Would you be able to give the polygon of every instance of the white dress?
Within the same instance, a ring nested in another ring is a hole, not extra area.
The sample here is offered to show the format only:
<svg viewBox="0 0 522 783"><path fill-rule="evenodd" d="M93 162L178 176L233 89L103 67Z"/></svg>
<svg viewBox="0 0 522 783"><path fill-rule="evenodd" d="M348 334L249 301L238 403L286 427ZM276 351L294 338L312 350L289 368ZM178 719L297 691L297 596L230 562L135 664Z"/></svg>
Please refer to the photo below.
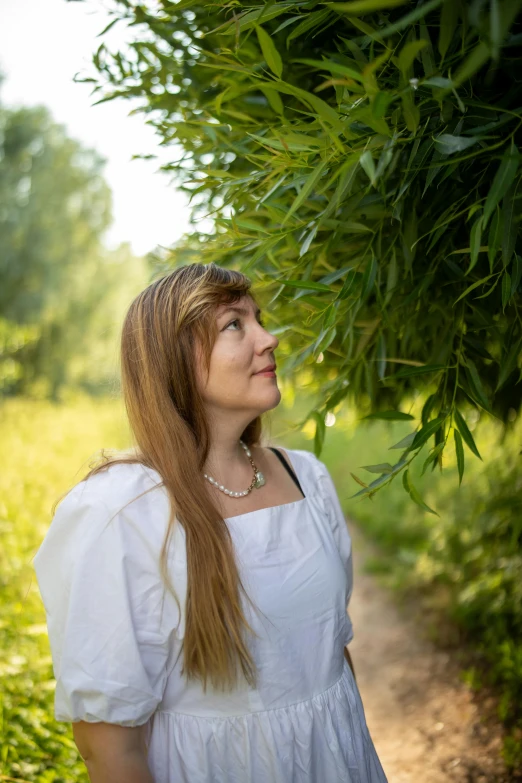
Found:
<svg viewBox="0 0 522 783"><path fill-rule="evenodd" d="M245 615L258 636L247 638L258 672L258 688L241 687L227 694L187 681L180 675L187 573L184 529L177 523L169 548L169 573L181 605L181 618L172 593L164 591L157 565L168 519L168 496L159 486L121 510L126 503L162 480L157 472L140 465L116 465L76 485L61 502L33 562L45 609L56 683L55 714L56 721L101 721L128 726L147 724L148 763L155 783L387 783L367 726L358 688L342 650L354 635L347 608L352 590L351 540L335 487L326 466L307 450L286 449L306 497L296 501L227 518L243 583L258 612L243 598Z"/></svg>

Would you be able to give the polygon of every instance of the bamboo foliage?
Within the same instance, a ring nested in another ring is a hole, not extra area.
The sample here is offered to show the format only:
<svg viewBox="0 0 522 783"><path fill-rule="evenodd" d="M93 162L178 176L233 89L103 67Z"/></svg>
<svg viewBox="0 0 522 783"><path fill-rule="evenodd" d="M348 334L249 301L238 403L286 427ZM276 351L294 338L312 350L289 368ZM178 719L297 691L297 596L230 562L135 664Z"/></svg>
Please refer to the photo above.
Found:
<svg viewBox="0 0 522 783"><path fill-rule="evenodd" d="M408 466L426 443L431 448L423 468L441 466L445 448L454 448L462 482L465 449L479 456L463 412L469 404L507 423L520 408L522 329L521 315L522 88L516 74L521 64L521 0L425 0L352 0L348 2L293 1L202 5L188 0L155 3L154 8L117 0L114 23L129 23L126 52L110 52L103 42L94 57L97 100L137 97L164 145L173 145L173 161L165 167L190 196L195 218L212 214L216 229L213 237L195 235L173 257L187 253L254 273L257 287L263 290L276 333L284 333L287 353L282 372L288 375L311 362L323 402L305 417L316 422L315 452L321 454L326 413L349 401L376 418L400 417L399 405L416 390L426 397L420 421L401 450L400 459L357 493L370 496L401 473L404 487L414 501L431 512L413 486Z"/></svg>

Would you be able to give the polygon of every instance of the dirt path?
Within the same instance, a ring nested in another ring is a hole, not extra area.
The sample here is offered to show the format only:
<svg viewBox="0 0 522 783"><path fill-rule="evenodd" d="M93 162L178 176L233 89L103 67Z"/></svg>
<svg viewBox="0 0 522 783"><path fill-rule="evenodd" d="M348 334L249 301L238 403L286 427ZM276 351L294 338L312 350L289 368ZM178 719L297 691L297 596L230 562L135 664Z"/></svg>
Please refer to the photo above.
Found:
<svg viewBox="0 0 522 783"><path fill-rule="evenodd" d="M354 590L350 606L355 635L350 648L369 729L389 783L441 783L445 781L473 783L503 783L510 780L499 757L501 731L491 720L486 722L483 716L485 710L469 687L459 679L459 671L450 654L435 648L422 631L393 601L372 575L364 574L364 562L372 552L372 547L353 523L348 523L353 542L354 564Z"/></svg>

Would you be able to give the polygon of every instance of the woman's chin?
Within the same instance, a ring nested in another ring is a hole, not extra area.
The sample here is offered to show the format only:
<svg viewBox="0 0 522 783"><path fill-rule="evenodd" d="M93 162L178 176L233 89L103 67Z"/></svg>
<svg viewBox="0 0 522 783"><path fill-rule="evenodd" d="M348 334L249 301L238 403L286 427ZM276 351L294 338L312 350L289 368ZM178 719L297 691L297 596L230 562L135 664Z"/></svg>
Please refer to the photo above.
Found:
<svg viewBox="0 0 522 783"><path fill-rule="evenodd" d="M281 393L279 389L275 386L273 394L266 396L263 407L263 411L267 411L277 407L281 400ZM261 409L261 402L259 406Z"/></svg>

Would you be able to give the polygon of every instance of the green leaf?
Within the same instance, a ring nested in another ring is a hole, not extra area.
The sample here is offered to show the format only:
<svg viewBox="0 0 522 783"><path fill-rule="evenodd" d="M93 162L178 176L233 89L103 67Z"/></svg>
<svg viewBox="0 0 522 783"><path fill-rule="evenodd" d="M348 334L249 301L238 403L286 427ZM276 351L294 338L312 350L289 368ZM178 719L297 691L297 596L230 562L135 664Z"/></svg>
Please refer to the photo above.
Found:
<svg viewBox="0 0 522 783"><path fill-rule="evenodd" d="M258 142L262 146L268 147L268 148L286 152L291 151L307 151L311 149L310 147L304 144L296 144L287 140L287 136L280 136L276 139L257 135L253 133L247 132L248 136ZM277 96L277 99L281 100L279 94L272 90L273 95Z"/></svg>
<svg viewBox="0 0 522 783"><path fill-rule="evenodd" d="M424 76L434 73L437 69L434 58L433 46L431 40L425 20L423 18L419 24L419 37L427 42L427 47L421 51L421 59L423 68Z"/></svg>
<svg viewBox="0 0 522 783"><path fill-rule="evenodd" d="M468 447L478 458L482 460L482 458L479 453L472 435L464 419L456 407L454 410L454 417L456 425L464 441Z"/></svg>
<svg viewBox="0 0 522 783"><path fill-rule="evenodd" d="M283 115L284 113L284 106L279 93L274 90L271 90L264 85L260 87L268 101L271 107L276 114Z"/></svg>
<svg viewBox="0 0 522 783"><path fill-rule="evenodd" d="M320 117L337 131L342 134L345 130L337 111L327 103L317 96L307 91L283 81L274 79L271 81L264 82L266 86L281 93L295 96L304 103L307 107L311 107ZM256 84L261 88L262 82Z"/></svg>
<svg viewBox="0 0 522 783"><path fill-rule="evenodd" d="M410 493L409 472L409 468L408 468L404 471L402 481L404 489L405 489L408 494Z"/></svg>
<svg viewBox="0 0 522 783"><path fill-rule="evenodd" d="M395 288L397 284L398 274L396 255L395 248L392 252L392 255L388 269L387 281L386 288L386 293L383 306L386 307L392 297L393 293L395 292Z"/></svg>
<svg viewBox="0 0 522 783"><path fill-rule="evenodd" d="M390 447L389 446L389 450L396 449L404 449L408 448L408 450L416 435L416 432L411 432L397 443Z"/></svg>
<svg viewBox="0 0 522 783"><path fill-rule="evenodd" d="M412 500L424 510L437 516L440 516L436 511L427 505L416 488L410 483L410 496Z"/></svg>
<svg viewBox="0 0 522 783"><path fill-rule="evenodd" d="M283 3L279 3L269 8L264 5L252 11L243 13L238 19L233 19L219 30L224 34L236 34L236 30L243 32L255 26L260 19L264 22L268 21L290 10L289 4ZM210 35L213 31L211 30L205 34Z"/></svg>
<svg viewBox="0 0 522 783"><path fill-rule="evenodd" d="M250 74L250 70L248 68L232 63L225 61L219 63L215 63L201 62L197 64L202 67L224 71L233 71L248 74Z"/></svg>
<svg viewBox="0 0 522 783"><path fill-rule="evenodd" d="M333 10L355 16L368 14L380 10L387 8L391 8L406 4L409 0L352 0L352 2L336 3L326 3L327 6Z"/></svg>
<svg viewBox="0 0 522 783"><path fill-rule="evenodd" d="M495 281L491 287L483 294L473 298L477 300L484 298L487 298L493 291L496 287L498 283L500 278L498 274L497 275Z"/></svg>
<svg viewBox="0 0 522 783"><path fill-rule="evenodd" d="M475 364L468 356L466 359L466 370L470 383L474 390L478 401L484 409L491 413L491 407Z"/></svg>
<svg viewBox="0 0 522 783"><path fill-rule="evenodd" d="M387 411L372 413L362 418L361 420L370 419L396 420L398 421L413 420L415 417L409 414L399 411L389 410Z"/></svg>
<svg viewBox="0 0 522 783"><path fill-rule="evenodd" d="M420 110L415 104L411 95L406 93L402 95L402 107L404 118L407 128L410 132L415 133L420 121Z"/></svg>
<svg viewBox="0 0 522 783"><path fill-rule="evenodd" d="M320 456L323 446L325 434L325 419L323 415L317 411L313 411L311 415L315 419L316 423L316 427L314 441L314 452L316 457Z"/></svg>
<svg viewBox="0 0 522 783"><path fill-rule="evenodd" d="M492 272L495 258L502 245L501 232L502 234L503 217L498 206L497 206L494 211L493 217L490 224L488 239L488 257L490 268L490 272Z"/></svg>
<svg viewBox="0 0 522 783"><path fill-rule="evenodd" d="M337 318L337 313L338 309L335 302L332 302L327 308L323 320L323 325L325 329L329 329L335 322Z"/></svg>
<svg viewBox="0 0 522 783"><path fill-rule="evenodd" d="M292 24L303 20L303 14L299 14L295 16L290 17L281 23L273 32L274 35L278 33L279 31L284 29Z"/></svg>
<svg viewBox="0 0 522 783"><path fill-rule="evenodd" d="M432 462L436 462L439 455L444 448L444 441L434 446L430 452L423 465L420 476L424 475L427 468Z"/></svg>
<svg viewBox="0 0 522 783"><path fill-rule="evenodd" d="M318 229L318 223L315 224L308 233L305 238L300 248L299 257L302 257L309 250L311 243L315 237Z"/></svg>
<svg viewBox="0 0 522 783"><path fill-rule="evenodd" d="M259 224L254 220L237 217L234 222L240 227L248 231L258 232L266 234L269 233L265 227Z"/></svg>
<svg viewBox="0 0 522 783"><path fill-rule="evenodd" d="M375 165L370 150L366 150L360 157L359 162L361 166L367 175L372 185L375 186L375 173L376 175Z"/></svg>
<svg viewBox="0 0 522 783"><path fill-rule="evenodd" d="M281 79L283 67L282 59L272 40L266 31L260 26L256 25L256 30L263 56L267 64L274 74Z"/></svg>
<svg viewBox="0 0 522 783"><path fill-rule="evenodd" d="M515 248L518 231L518 226L520 219L520 200L516 203L516 194L522 178L519 178L517 182L514 181L504 196L502 208L503 222L502 245L502 260L505 268L507 266L513 254Z"/></svg>
<svg viewBox="0 0 522 783"><path fill-rule="evenodd" d="M328 59L320 60L308 58L296 58L289 61L291 62L300 63L309 65L324 69L329 71L333 74L353 79L361 83L363 82L364 78L363 74L361 72L347 66Z"/></svg>
<svg viewBox="0 0 522 783"><path fill-rule="evenodd" d="M481 41L472 51L461 65L453 78L453 87L457 87L475 74L490 57L490 50L486 43Z"/></svg>
<svg viewBox="0 0 522 783"><path fill-rule="evenodd" d="M498 0L491 0L490 15L490 38L492 46L492 54L494 59L498 61L499 51L503 36L501 31L500 14L499 4Z"/></svg>
<svg viewBox="0 0 522 783"><path fill-rule="evenodd" d="M365 300L373 288L377 272L378 266L377 259L373 255L370 262L366 266L363 276L361 286L361 300Z"/></svg>
<svg viewBox="0 0 522 783"><path fill-rule="evenodd" d="M398 57L398 61L399 69L406 81L408 78L408 72L415 58L420 51L428 45L427 40L419 40L415 41L412 41L406 44L402 49Z"/></svg>
<svg viewBox="0 0 522 783"><path fill-rule="evenodd" d="M445 370L447 366L440 364L433 365L426 365L418 366L404 367L394 374L393 378L403 378L420 375L428 373L437 372L441 370Z"/></svg>
<svg viewBox="0 0 522 783"><path fill-rule="evenodd" d="M391 481L391 474L383 474L383 475L371 482L365 489L361 490L350 497L350 499L361 495L369 496L379 487ZM350 474L354 477L355 478L354 474Z"/></svg>
<svg viewBox="0 0 522 783"><path fill-rule="evenodd" d="M332 293L332 287L327 285L311 281L299 280L293 280L275 279L273 282L290 287L302 289L312 290Z"/></svg>
<svg viewBox="0 0 522 783"><path fill-rule="evenodd" d="M444 0L430 0L415 8L409 13L402 17L396 22L389 25L383 29L378 30L378 32L375 36L377 39L377 35L382 38L395 34L395 33L408 27L424 17L434 9L441 5Z"/></svg>
<svg viewBox="0 0 522 783"><path fill-rule="evenodd" d="M405 489L408 493L413 501L422 508L426 511L435 515L439 516L437 512L430 508L424 501L420 495L417 489L414 487L409 478L409 468L407 468L403 475L403 485Z"/></svg>
<svg viewBox="0 0 522 783"><path fill-rule="evenodd" d="M422 425L427 425L430 416L438 396L434 393L429 395L424 404L422 409L421 416Z"/></svg>
<svg viewBox="0 0 522 783"><path fill-rule="evenodd" d="M389 473L393 471L394 467L389 463L383 463L379 464L366 466L360 466L364 469L372 473Z"/></svg>
<svg viewBox="0 0 522 783"><path fill-rule="evenodd" d="M510 275L506 270L502 277L502 288L501 286L502 294L502 311L504 312L506 304L508 303L511 297L512 284Z"/></svg>
<svg viewBox="0 0 522 783"><path fill-rule="evenodd" d="M464 472L464 452L462 442L462 438L458 430L454 428L454 435L456 452L457 462L459 477L459 486L461 484Z"/></svg>
<svg viewBox="0 0 522 783"><path fill-rule="evenodd" d="M321 177L325 169L328 165L328 161L322 160L309 176L285 216L282 222L283 226L287 221L296 211L310 194Z"/></svg>
<svg viewBox="0 0 522 783"><path fill-rule="evenodd" d="M327 9L322 9L324 10L310 13L306 15L301 15L304 17L300 23L289 35L286 40L287 50L291 42L312 28L320 26L331 14L331 10Z"/></svg>
<svg viewBox="0 0 522 783"><path fill-rule="evenodd" d="M476 288L489 280L492 276L494 275L490 274L469 286L455 301L453 304L453 306L470 292Z"/></svg>
<svg viewBox="0 0 522 783"><path fill-rule="evenodd" d="M515 179L520 159L520 154L512 138L510 147L505 149L498 169L496 173L485 203L484 210L483 225L486 226L493 211L499 202L507 192Z"/></svg>
<svg viewBox="0 0 522 783"><path fill-rule="evenodd" d="M117 22L121 21L122 17L118 17L114 19L101 31L101 32L96 35L96 37L99 37L103 35L111 29Z"/></svg>
<svg viewBox="0 0 522 783"><path fill-rule="evenodd" d="M456 2L445 2L442 7L440 19L440 29L438 41L438 50L443 60L451 42L458 22L458 13L459 7Z"/></svg>
<svg viewBox="0 0 522 783"><path fill-rule="evenodd" d="M481 248L482 232L482 217L480 216L475 221L471 229L470 240L470 264L466 272L467 276L475 266L478 260L478 256Z"/></svg>
<svg viewBox="0 0 522 783"><path fill-rule="evenodd" d="M360 273L355 272L352 268L348 273L344 284L337 296L337 299L346 299L350 295L356 284L361 277Z"/></svg>
<svg viewBox="0 0 522 783"><path fill-rule="evenodd" d="M437 148L445 155L450 155L459 152L461 152L477 143L483 137L479 136L470 137L456 136L450 134L441 134L434 139Z"/></svg>
<svg viewBox="0 0 522 783"><path fill-rule="evenodd" d="M366 488L368 485L360 479L352 472L350 472L350 474L355 481L360 485Z"/></svg>
<svg viewBox="0 0 522 783"><path fill-rule="evenodd" d="M519 256L516 253L512 266L512 287L511 296L513 296L518 289L519 284L522 277L522 262Z"/></svg>
<svg viewBox="0 0 522 783"><path fill-rule="evenodd" d="M499 376L495 390L496 393L502 387L518 364L518 360L522 347L522 337L512 345L506 356L500 364L500 369Z"/></svg>
<svg viewBox="0 0 522 783"><path fill-rule="evenodd" d="M441 426L444 420L444 417L438 417L430 421L417 432L409 450L415 450L421 447Z"/></svg>
<svg viewBox="0 0 522 783"><path fill-rule="evenodd" d="M431 77L423 80L422 83L423 86L429 86L441 88L447 89L445 88L451 89L452 84L451 80L446 78L440 77Z"/></svg>
<svg viewBox="0 0 522 783"><path fill-rule="evenodd" d="M380 90L374 97L371 109L374 118L381 119L385 117L389 106L395 99L395 95L393 93Z"/></svg>

